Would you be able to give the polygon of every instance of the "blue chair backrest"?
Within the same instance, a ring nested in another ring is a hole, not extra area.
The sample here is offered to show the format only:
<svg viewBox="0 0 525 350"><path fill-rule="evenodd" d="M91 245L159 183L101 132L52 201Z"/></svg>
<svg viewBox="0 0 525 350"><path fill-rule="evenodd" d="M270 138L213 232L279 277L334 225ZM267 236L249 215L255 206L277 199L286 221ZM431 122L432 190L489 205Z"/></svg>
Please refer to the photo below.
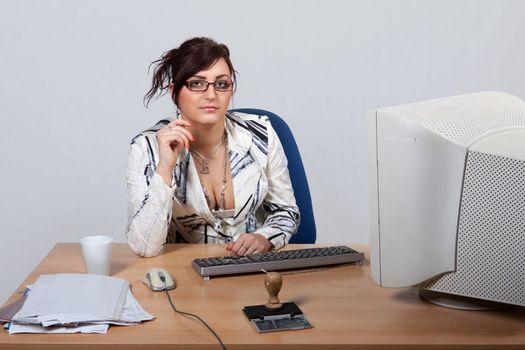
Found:
<svg viewBox="0 0 525 350"><path fill-rule="evenodd" d="M297 204L299 208L301 216L301 221L297 233L292 236L289 243L315 243L316 239L316 229L310 193L307 178L299 151L291 130L284 120L275 114L266 110L249 108L241 108L231 110L243 113L267 116L280 139L282 145L288 161L288 168Z"/></svg>

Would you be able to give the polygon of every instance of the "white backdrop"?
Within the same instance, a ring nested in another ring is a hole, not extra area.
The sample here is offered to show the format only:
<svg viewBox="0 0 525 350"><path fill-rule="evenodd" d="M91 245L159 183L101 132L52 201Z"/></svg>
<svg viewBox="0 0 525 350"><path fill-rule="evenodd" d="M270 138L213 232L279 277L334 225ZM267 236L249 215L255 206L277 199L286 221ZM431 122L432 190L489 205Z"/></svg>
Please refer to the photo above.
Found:
<svg viewBox="0 0 525 350"><path fill-rule="evenodd" d="M238 92L234 98L234 107L253 107L271 110L285 118L295 133L305 165L313 198L319 243L368 242L366 111L375 108L482 90L501 90L525 98L525 49L523 45L525 3L518 0L355 1L272 0L258 1L165 1L93 0L89 1L53 0L40 1L0 0L0 184L0 255L3 267L0 271L0 304L4 301L57 242L75 242L86 234L108 234L123 242L126 219L125 169L129 141L136 133L174 112L167 98L160 99L147 110L142 104L142 97L149 87L148 64L163 52L194 36L210 36L230 46L234 64L240 75Z"/></svg>

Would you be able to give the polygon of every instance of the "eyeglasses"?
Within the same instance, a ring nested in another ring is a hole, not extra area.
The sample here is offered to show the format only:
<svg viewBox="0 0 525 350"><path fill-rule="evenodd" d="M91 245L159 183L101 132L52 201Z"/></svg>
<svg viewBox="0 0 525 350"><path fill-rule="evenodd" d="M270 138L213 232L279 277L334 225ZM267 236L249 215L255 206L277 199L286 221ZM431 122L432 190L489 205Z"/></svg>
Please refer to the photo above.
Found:
<svg viewBox="0 0 525 350"><path fill-rule="evenodd" d="M190 91L199 92L206 92L211 84L212 84L216 92L227 92L232 90L233 84L230 80L219 80L212 83L204 80L189 80L184 84Z"/></svg>

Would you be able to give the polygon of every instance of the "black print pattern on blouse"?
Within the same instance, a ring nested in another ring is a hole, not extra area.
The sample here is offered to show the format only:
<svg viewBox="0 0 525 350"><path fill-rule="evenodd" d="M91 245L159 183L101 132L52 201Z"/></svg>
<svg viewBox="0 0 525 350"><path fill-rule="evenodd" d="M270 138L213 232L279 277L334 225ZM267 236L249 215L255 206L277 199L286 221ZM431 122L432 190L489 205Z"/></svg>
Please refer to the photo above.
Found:
<svg viewBox="0 0 525 350"><path fill-rule="evenodd" d="M256 228L256 221L255 212L254 214L253 212L249 214L246 219L246 233L251 233L255 232Z"/></svg>
<svg viewBox="0 0 525 350"><path fill-rule="evenodd" d="M167 119L163 119L158 122L152 127L142 132L136 136L132 139L131 144L134 144L136 139L140 137L140 136L144 136L147 143L148 149L149 163L144 170L145 180L147 185L149 186L151 178L154 173L156 168L156 164L155 153L153 149L152 142L149 138L145 133L151 132L155 132L166 125L171 121Z"/></svg>
<svg viewBox="0 0 525 350"><path fill-rule="evenodd" d="M205 225L207 224L205 219L202 217L196 214L189 214L191 215L183 216L179 216L174 220L173 218L172 221L177 222L183 226L186 232L190 233L191 232L195 230L198 230L200 226Z"/></svg>
<svg viewBox="0 0 525 350"><path fill-rule="evenodd" d="M134 214L132 218L135 218L142 210L149 198L149 194L147 192L141 204L137 210Z"/></svg>
<svg viewBox="0 0 525 350"><path fill-rule="evenodd" d="M265 126L257 121L253 120L248 120L250 121L246 121L246 124L253 135L253 142L260 150L264 155L268 155L268 134Z"/></svg>
<svg viewBox="0 0 525 350"><path fill-rule="evenodd" d="M174 194L178 200L185 204L186 204L187 200L187 178L190 160L190 154L191 153L187 152L182 159L182 156L180 160L176 165L173 171L173 176L175 180L175 183L177 187Z"/></svg>
<svg viewBox="0 0 525 350"><path fill-rule="evenodd" d="M254 192L253 199L247 212L246 219L246 232L254 232L256 229L256 219L255 214L256 210L259 205L259 201L261 197L261 188L260 186L262 174L261 176L258 180L255 193Z"/></svg>
<svg viewBox="0 0 525 350"><path fill-rule="evenodd" d="M179 231L175 231L175 233L169 231L166 239L166 243L189 243Z"/></svg>
<svg viewBox="0 0 525 350"><path fill-rule="evenodd" d="M251 133L253 137L252 139L253 143L257 146L264 155L268 155L268 134L267 129L265 124L267 117L263 116L259 116L257 120L244 120L230 113L225 114L231 121L236 123L239 126L245 129Z"/></svg>
<svg viewBox="0 0 525 350"><path fill-rule="evenodd" d="M265 222L265 225L286 231L290 231L296 228L299 219L299 215L298 211L287 209L268 202L263 203L263 207L267 215L267 218ZM288 228L290 230L285 230Z"/></svg>
<svg viewBox="0 0 525 350"><path fill-rule="evenodd" d="M229 152L231 172L232 178L236 177L242 170L251 164L255 161L253 157L250 153L250 151L249 151L241 158L238 153L235 152L231 150Z"/></svg>
<svg viewBox="0 0 525 350"><path fill-rule="evenodd" d="M151 177L152 177L156 168L155 157L151 143L148 137L147 136L145 137L147 144L148 148L149 162L145 169L144 173L145 175L145 180L148 186L149 186Z"/></svg>
<svg viewBox="0 0 525 350"><path fill-rule="evenodd" d="M250 202L251 198L252 200L253 195L252 193L248 199L243 206L239 211L234 217L234 220L237 219L237 218L243 211Z"/></svg>

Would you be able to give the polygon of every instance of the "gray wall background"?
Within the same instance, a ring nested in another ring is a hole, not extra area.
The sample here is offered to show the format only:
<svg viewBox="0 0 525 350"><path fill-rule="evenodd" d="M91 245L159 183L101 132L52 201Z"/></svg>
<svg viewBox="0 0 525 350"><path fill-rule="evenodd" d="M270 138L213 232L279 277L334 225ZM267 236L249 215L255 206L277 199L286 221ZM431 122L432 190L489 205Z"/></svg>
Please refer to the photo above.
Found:
<svg viewBox="0 0 525 350"><path fill-rule="evenodd" d="M483 90L501 90L525 98L525 49L523 45L525 2L500 0L372 1L267 0L263 1L133 1L1 0L0 5L0 198L0 255L3 267L0 271L0 304L4 301L57 242L76 242L86 234L108 234L123 242L126 219L125 171L129 141L133 135L174 111L167 98L162 98L145 110L141 100L149 85L148 64L165 51L194 36L210 36L228 45L240 77L233 107L258 107L276 112L287 120L296 136L309 178L318 230L318 243L368 242L368 228L366 111L375 108Z"/></svg>

